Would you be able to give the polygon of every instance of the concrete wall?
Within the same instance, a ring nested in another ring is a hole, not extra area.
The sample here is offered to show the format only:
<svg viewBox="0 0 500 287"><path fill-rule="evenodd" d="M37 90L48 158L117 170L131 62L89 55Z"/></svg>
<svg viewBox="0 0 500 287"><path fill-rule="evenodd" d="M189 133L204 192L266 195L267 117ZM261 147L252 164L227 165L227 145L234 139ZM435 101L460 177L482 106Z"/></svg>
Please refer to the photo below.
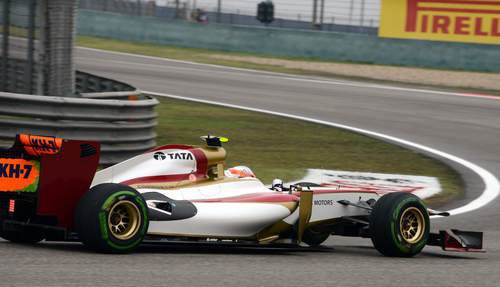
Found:
<svg viewBox="0 0 500 287"><path fill-rule="evenodd" d="M129 41L173 45L185 47L214 49L219 50L248 52L279 56L303 57L330 60L380 64L413 66L437 68L495 72L500 72L500 46L392 39L383 39L373 35L346 33L316 32L311 31L280 29L271 29L237 26L217 25L213 24L207 25L183 22L167 22L152 18L117 14L85 10L79 10L77 28L78 34L106 37Z"/></svg>

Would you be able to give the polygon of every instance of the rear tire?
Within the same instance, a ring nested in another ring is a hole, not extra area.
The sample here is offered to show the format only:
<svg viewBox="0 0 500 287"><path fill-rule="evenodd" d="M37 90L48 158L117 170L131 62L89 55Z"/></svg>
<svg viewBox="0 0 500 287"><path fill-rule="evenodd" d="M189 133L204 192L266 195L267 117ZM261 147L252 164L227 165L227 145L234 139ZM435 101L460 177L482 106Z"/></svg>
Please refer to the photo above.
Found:
<svg viewBox="0 0 500 287"><path fill-rule="evenodd" d="M375 248L382 254L386 256L399 257L411 257L421 252L428 240L430 223L429 216L426 207L418 197L412 194L401 192L396 192L384 195L374 205L370 218L370 228L372 236L371 238Z"/></svg>
<svg viewBox="0 0 500 287"><path fill-rule="evenodd" d="M128 253L133 251L142 241L147 232L148 226L148 209L145 201L139 193L134 189L128 186L110 183L105 183L94 187L82 197L75 211L75 228L81 241L88 247L96 251L106 253Z"/></svg>

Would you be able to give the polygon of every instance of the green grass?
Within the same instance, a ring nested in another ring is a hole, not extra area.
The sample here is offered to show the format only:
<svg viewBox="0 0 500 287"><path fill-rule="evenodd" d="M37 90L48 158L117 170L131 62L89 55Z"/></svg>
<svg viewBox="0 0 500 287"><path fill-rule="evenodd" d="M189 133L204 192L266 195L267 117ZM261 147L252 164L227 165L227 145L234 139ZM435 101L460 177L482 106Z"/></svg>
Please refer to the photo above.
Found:
<svg viewBox="0 0 500 287"><path fill-rule="evenodd" d="M233 67L252 69L274 72L303 75L330 77L341 78L351 80L359 80L377 83L394 83L401 84L403 83L387 80L381 80L361 77L340 75L321 71L314 71L292 68L287 68L279 65L259 64L243 61L216 59L212 57L216 55L253 56L263 58L293 60L319 62L331 62L342 63L337 61L326 61L313 58L297 57L283 57L269 56L253 53L218 51L207 49L188 48L155 44L130 42L106 38L87 36L78 36L76 41L77 45L87 47L106 50L145 55L166 58ZM500 96L500 90L491 90L461 87L449 87L426 85L421 85L426 87L460 91L474 93L486 93ZM371 64L369 63L351 63L354 64Z"/></svg>
<svg viewBox="0 0 500 287"><path fill-rule="evenodd" d="M9 28L9 32L11 36L25 38L29 37L28 36L28 31L26 28L14 26L12 24ZM35 32L35 38L38 39L40 34L39 29L36 29ZM3 34L3 25L0 25L0 30Z"/></svg>
<svg viewBox="0 0 500 287"><path fill-rule="evenodd" d="M209 134L229 137L230 141L225 146L228 152L227 166L246 165L252 168L258 177L266 183L277 177L288 181L301 178L309 167L327 169L431 176L438 177L443 188L442 193L427 202L435 206L463 193L461 178L457 173L444 164L421 154L365 136L327 126L265 114L172 99L160 99L161 104L157 108L159 124L157 130L159 144L176 143L201 145L199 136Z"/></svg>

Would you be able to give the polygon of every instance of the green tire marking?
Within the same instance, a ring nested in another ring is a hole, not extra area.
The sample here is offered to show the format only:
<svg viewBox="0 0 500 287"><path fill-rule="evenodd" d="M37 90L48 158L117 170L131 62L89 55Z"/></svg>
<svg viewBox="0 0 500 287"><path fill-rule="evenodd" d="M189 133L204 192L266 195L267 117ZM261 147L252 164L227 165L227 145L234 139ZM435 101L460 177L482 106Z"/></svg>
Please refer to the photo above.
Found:
<svg viewBox="0 0 500 287"><path fill-rule="evenodd" d="M403 243L399 241L397 237L398 232L396 229L396 223L398 222L398 218L403 205L407 204L409 202L415 201L415 199L413 198L407 198L399 203L392 214L391 229L391 234L393 241L396 245L399 250L404 253L408 253L409 252L411 248L410 248L406 245L400 243Z"/></svg>
<svg viewBox="0 0 500 287"><path fill-rule="evenodd" d="M136 194L130 191L122 191L114 194L104 202L101 208L101 210L103 210L108 209L115 198L122 195L130 195L135 197L136 195Z"/></svg>
<svg viewBox="0 0 500 287"><path fill-rule="evenodd" d="M392 215L391 228L391 234L393 241L401 252L406 253L410 252L413 249L418 249L422 247L423 244L424 246L426 240L422 240L416 244L412 247L401 243L397 238L398 231L396 229L396 223L398 220L399 215L403 205L409 202L416 201L417 203L421 203L419 201L414 198L407 198L399 203L396 207ZM425 229L427 229L428 224L425 220L425 216L424 214L424 218L425 224L426 224ZM425 231L424 229L424 233L425 235Z"/></svg>
<svg viewBox="0 0 500 287"><path fill-rule="evenodd" d="M129 195L136 199L137 195L133 192L127 191L122 191L114 194L106 200L103 204L99 213L99 221L101 232L102 239L104 239L109 246L115 249L122 250L128 249L133 247L138 244L143 240L139 239L125 246L119 245L110 240L107 228L107 223L106 212L117 197L124 195ZM142 214L143 214L144 222L148 219L146 208L141 200L135 200L136 204L140 205ZM146 224L144 224L140 230L141 234L145 234Z"/></svg>

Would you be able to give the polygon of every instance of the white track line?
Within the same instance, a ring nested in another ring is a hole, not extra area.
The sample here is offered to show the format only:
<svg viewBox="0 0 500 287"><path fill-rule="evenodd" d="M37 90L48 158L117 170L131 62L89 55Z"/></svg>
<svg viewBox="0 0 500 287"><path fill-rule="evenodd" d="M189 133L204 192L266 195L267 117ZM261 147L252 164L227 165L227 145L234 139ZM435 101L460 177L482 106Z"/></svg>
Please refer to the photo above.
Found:
<svg viewBox="0 0 500 287"><path fill-rule="evenodd" d="M467 204L461 207L453 209L448 211L451 215L455 215L464 213L479 209L495 199L500 193L500 183L496 177L490 172L483 168L462 158L416 143L388 135L337 123L279 112L230 104L220 102L205 100L186 97L168 94L152 92L143 92L155 96L166 97L226 107L257 112L279 116L325 125L348 130L394 142L425 151L439 156L455 162L468 168L477 174L484 182L485 188L481 195Z"/></svg>
<svg viewBox="0 0 500 287"><path fill-rule="evenodd" d="M370 84L352 81L335 80L306 78L284 73L273 72L250 69L225 66L180 60L150 56L120 52L83 47L79 46L79 49L103 53L107 53L112 54L130 57L135 57L152 60L193 65L198 66L215 68L243 72L250 72L254 74L273 78L277 78L285 80L324 84L355 87L362 88L371 88L389 90L412 92L430 94L436 94L450 96L456 96L470 98L476 98L492 100L500 100L500 96L481 94L464 93L443 91L424 89L409 88L379 84Z"/></svg>

